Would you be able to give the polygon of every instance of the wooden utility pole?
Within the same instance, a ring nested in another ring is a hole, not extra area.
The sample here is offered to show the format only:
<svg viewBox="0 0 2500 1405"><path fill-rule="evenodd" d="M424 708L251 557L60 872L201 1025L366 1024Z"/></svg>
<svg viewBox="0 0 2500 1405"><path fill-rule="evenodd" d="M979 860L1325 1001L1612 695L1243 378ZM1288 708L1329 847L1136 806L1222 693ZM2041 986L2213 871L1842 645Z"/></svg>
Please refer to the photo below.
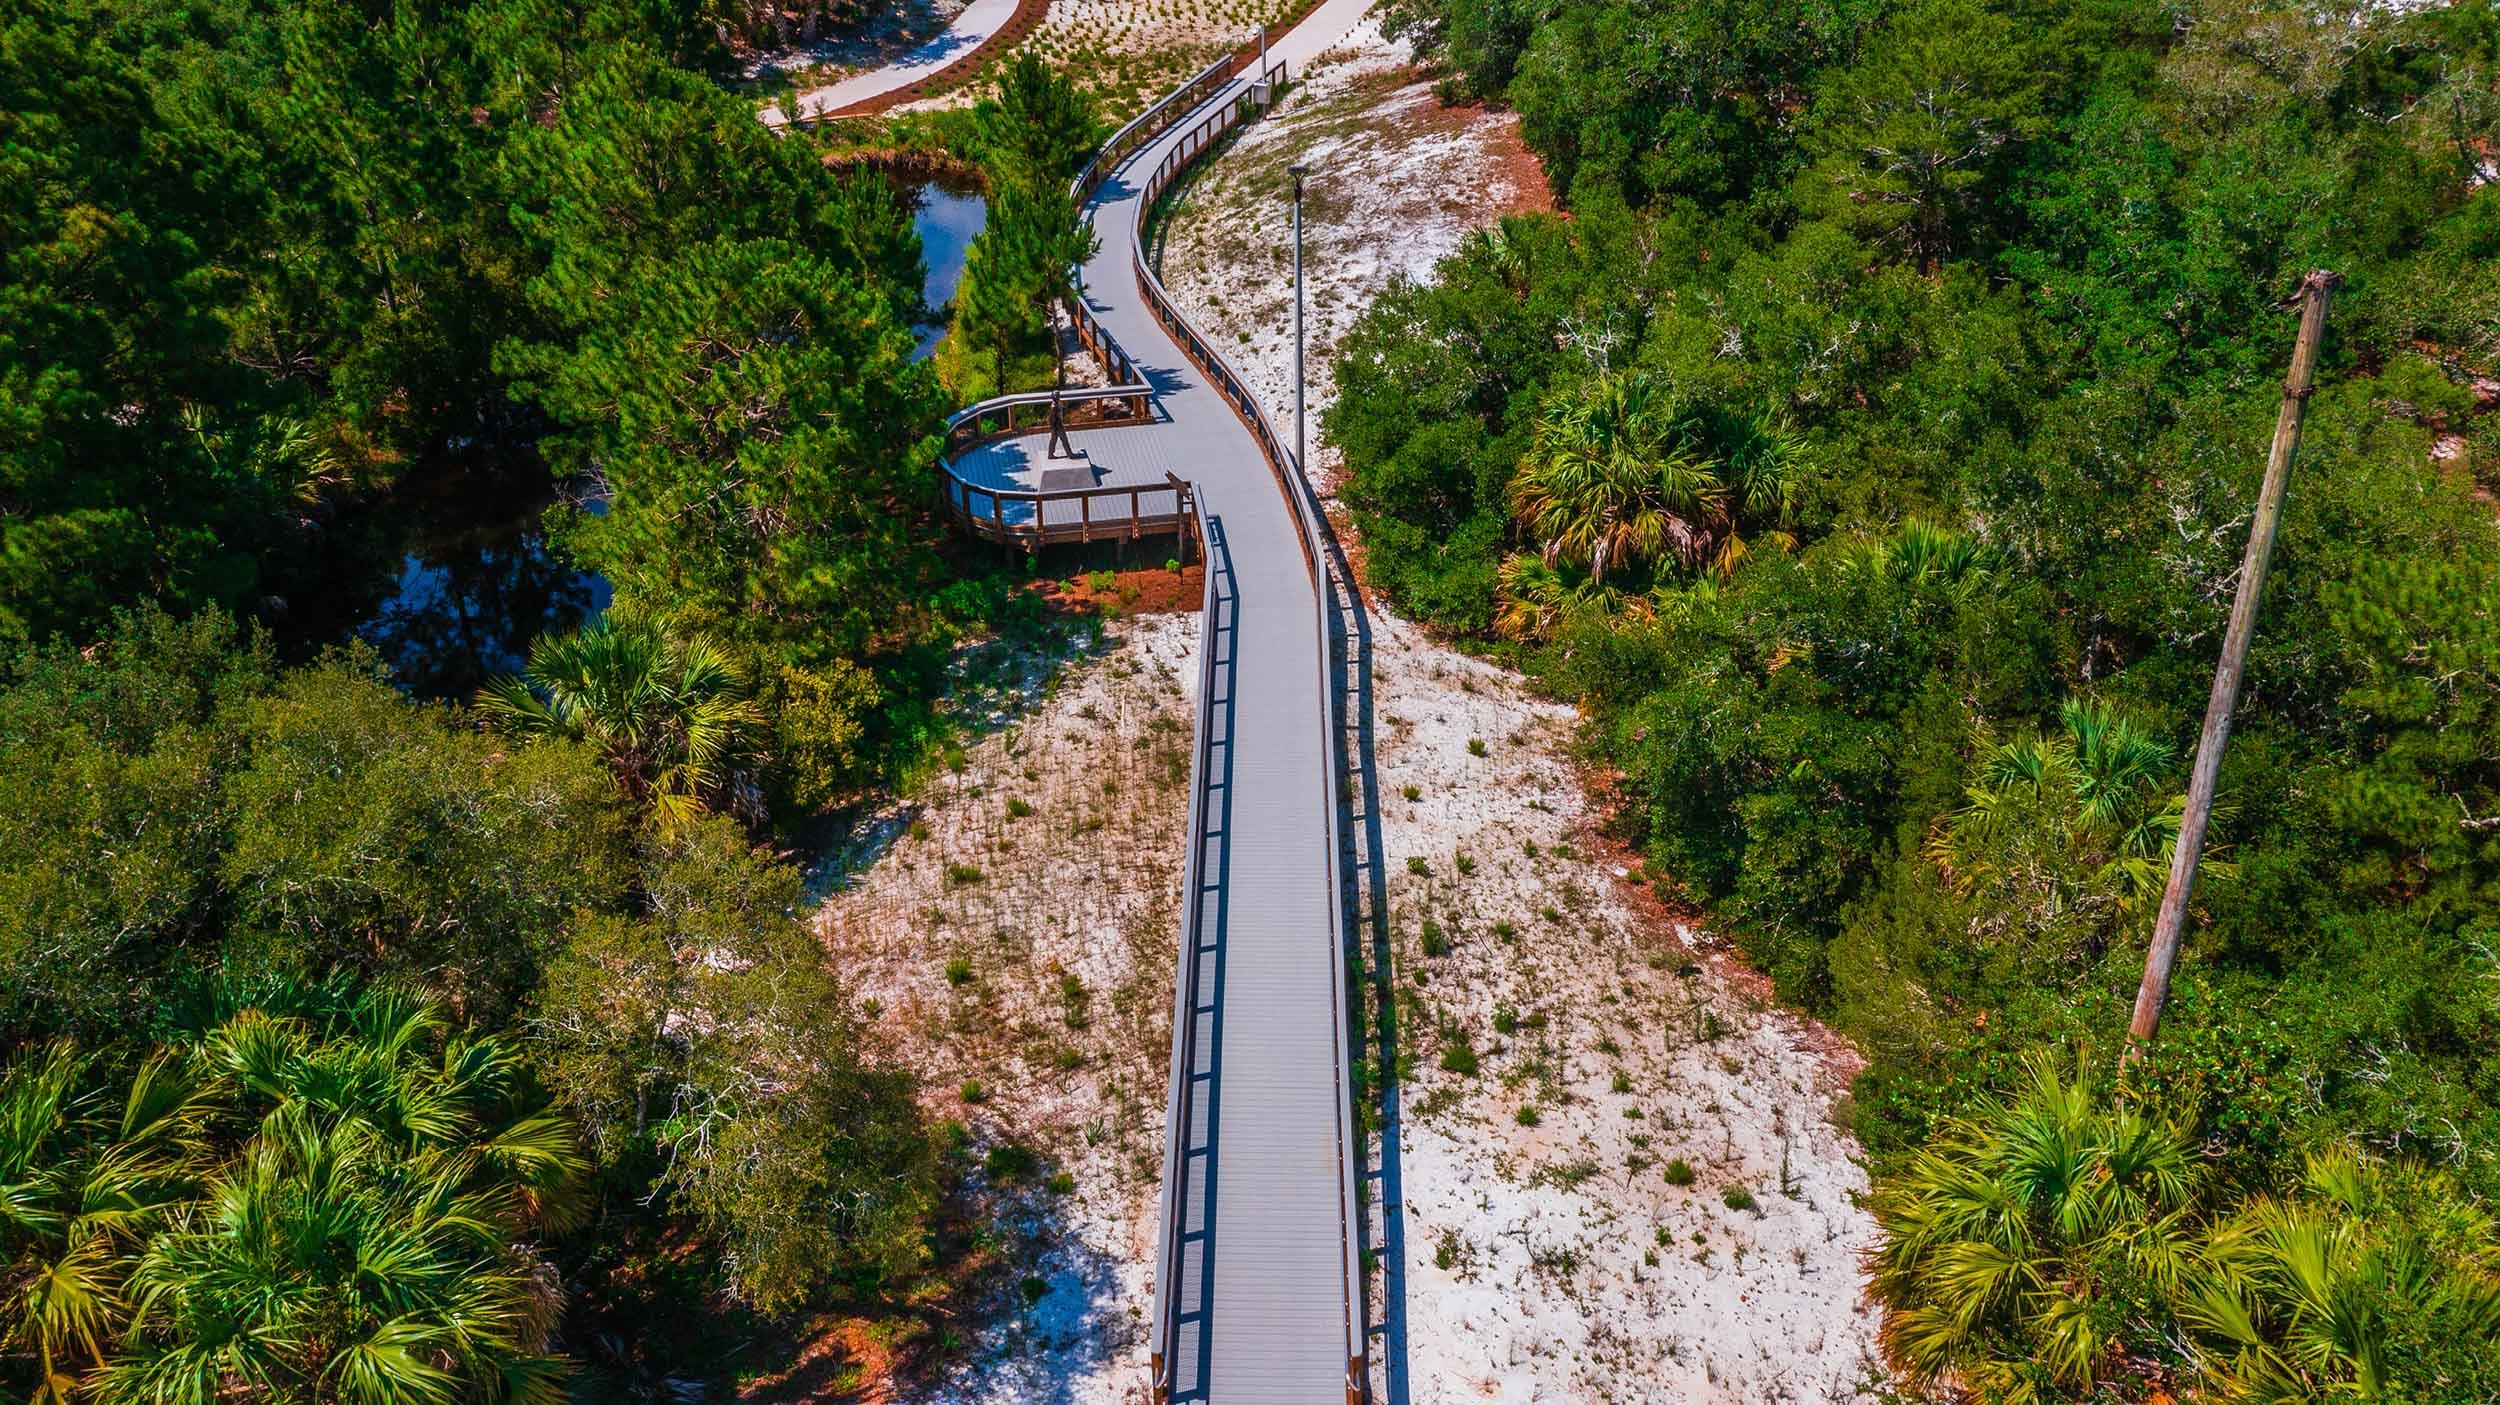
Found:
<svg viewBox="0 0 2500 1405"><path fill-rule="evenodd" d="M2156 1033L2167 997L2201 851L2211 813L2218 773L2237 701L2291 464L2295 456L2334 288L2340 275L2321 270L2309 273L2301 284L2302 316L2260 496L2194 762L2179 833L2129 1031L2128 1059L2132 1060Z"/></svg>

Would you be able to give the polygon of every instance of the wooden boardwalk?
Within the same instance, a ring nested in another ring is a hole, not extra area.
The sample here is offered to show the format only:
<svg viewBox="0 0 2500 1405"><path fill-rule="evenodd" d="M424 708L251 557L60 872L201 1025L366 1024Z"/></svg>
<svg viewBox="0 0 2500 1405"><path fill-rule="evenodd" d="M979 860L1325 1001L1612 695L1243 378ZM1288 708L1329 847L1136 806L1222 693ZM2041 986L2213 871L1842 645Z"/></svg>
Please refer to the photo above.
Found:
<svg viewBox="0 0 2500 1405"><path fill-rule="evenodd" d="M1366 1389L1359 1185L1364 1165L1350 1104L1348 986L1332 653L1337 624L1315 504L1288 450L1223 359L1178 316L1140 256L1141 223L1154 198L1179 169L1270 97L1270 82L1344 34L1370 0L1328 0L1277 47L1267 70L1221 62L1114 139L1079 185L1101 249L1084 271L1085 312L1149 402L1100 393L1116 420L1071 430L1079 461L1048 461L1043 434L974 431L949 458L949 498L970 529L1000 539L1051 540L1074 519L1089 533L1116 526L1103 515L1133 491L1142 519L1197 517L1203 521L1208 589L1152 1344L1155 1399L1241 1405L1359 1401ZM1056 469L1088 496L1043 492L1043 472Z"/></svg>

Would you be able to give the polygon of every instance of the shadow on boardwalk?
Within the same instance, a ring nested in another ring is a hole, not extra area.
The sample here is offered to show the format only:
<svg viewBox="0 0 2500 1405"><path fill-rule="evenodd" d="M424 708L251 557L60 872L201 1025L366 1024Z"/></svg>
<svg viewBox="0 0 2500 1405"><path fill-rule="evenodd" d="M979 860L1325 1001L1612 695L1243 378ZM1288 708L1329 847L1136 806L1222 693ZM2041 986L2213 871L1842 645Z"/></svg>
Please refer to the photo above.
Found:
<svg viewBox="0 0 2500 1405"><path fill-rule="evenodd" d="M1365 1244L1379 1267L1367 1328L1372 1345L1376 1405L1410 1405L1405 1273L1406 1253L1401 1160L1401 1095L1384 843L1376 753L1372 625L1358 583L1336 531L1313 495L1312 504L1329 560L1332 634L1339 654L1332 662L1342 728L1337 739L1339 773L1355 782L1341 790L1341 816L1351 853L1345 856L1350 944L1369 933L1373 1000L1368 1028L1361 1010L1353 1012L1358 1057L1366 1034L1371 1041L1369 1064L1379 1121L1373 1131L1376 1168L1371 1171ZM1347 955L1362 970L1358 949Z"/></svg>

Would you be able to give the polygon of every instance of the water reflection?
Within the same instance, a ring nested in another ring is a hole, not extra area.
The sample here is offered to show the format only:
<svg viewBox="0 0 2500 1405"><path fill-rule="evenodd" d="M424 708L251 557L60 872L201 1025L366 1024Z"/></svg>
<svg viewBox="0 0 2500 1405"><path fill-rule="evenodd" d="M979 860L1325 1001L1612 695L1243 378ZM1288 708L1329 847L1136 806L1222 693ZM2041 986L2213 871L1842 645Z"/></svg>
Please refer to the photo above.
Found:
<svg viewBox="0 0 2500 1405"><path fill-rule="evenodd" d="M986 224L986 202L977 191L930 182L919 186L909 193L927 270L921 299L932 320L918 328L916 356L924 359L932 354L947 329L948 308L960 284L970 244Z"/></svg>
<svg viewBox="0 0 2500 1405"><path fill-rule="evenodd" d="M389 662L400 685L424 697L466 697L488 678L522 667L530 644L541 633L578 627L604 611L613 593L605 580L565 562L548 541L541 519L557 497L551 484L538 475L502 475L481 485L467 473L445 475L400 503L401 552L396 580L354 630Z"/></svg>

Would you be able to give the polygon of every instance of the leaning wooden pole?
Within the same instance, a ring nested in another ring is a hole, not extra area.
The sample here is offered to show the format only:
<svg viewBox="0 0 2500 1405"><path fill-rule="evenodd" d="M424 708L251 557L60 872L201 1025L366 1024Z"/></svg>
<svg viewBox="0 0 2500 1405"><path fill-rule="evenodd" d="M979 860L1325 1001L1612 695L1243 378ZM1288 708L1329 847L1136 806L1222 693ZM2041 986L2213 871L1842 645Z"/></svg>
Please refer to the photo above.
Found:
<svg viewBox="0 0 2500 1405"><path fill-rule="evenodd" d="M2301 284L2302 317L2258 504L2194 762L2179 833L2131 1021L2128 1051L2130 1060L2155 1036L2164 1008L2216 790L2218 774L2244 676L2244 670L2292 461L2295 456L2337 275L2323 270L2310 272Z"/></svg>

